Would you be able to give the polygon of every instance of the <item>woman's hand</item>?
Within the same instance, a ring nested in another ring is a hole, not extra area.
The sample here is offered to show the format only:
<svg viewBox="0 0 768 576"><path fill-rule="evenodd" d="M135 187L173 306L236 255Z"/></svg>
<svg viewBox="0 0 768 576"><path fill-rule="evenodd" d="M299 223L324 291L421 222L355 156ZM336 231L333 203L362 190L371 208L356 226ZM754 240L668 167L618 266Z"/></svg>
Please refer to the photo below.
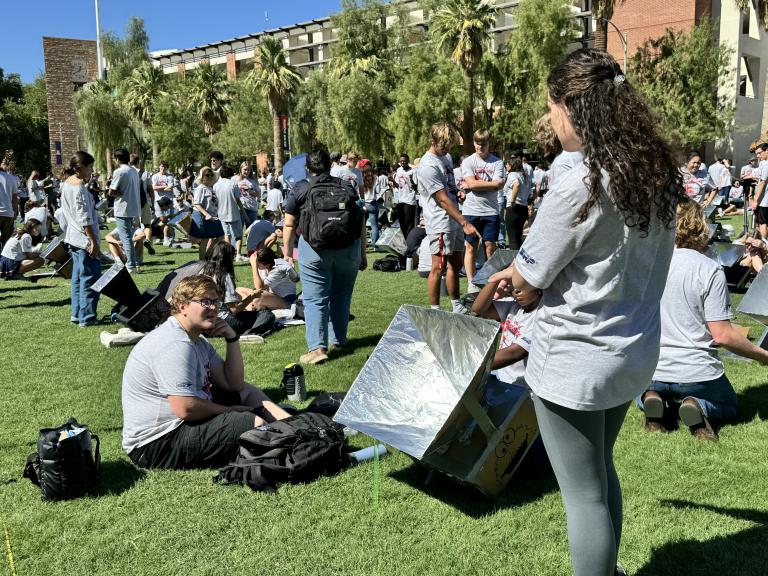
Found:
<svg viewBox="0 0 768 576"><path fill-rule="evenodd" d="M365 253L361 254L361 261L359 267L359 271L363 271L367 268L368 264L367 260L367 256Z"/></svg>

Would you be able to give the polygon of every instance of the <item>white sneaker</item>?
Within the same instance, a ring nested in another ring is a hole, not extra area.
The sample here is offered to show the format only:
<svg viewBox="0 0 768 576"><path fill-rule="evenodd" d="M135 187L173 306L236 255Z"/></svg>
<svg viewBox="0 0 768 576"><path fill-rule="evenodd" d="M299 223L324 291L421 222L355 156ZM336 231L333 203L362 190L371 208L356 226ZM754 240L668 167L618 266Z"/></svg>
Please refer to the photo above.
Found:
<svg viewBox="0 0 768 576"><path fill-rule="evenodd" d="M263 344L265 341L263 337L259 335L242 335L239 340L241 343L248 344Z"/></svg>
<svg viewBox="0 0 768 576"><path fill-rule="evenodd" d="M480 291L481 289L480 287L471 282L469 284L468 282L467 294L475 293Z"/></svg>
<svg viewBox="0 0 768 576"><path fill-rule="evenodd" d="M153 240L153 244L156 245L160 245L162 241L160 239L156 238Z"/></svg>
<svg viewBox="0 0 768 576"><path fill-rule="evenodd" d="M248 260L249 259L245 257L239 254L238 254L235 259L236 262L247 262Z"/></svg>
<svg viewBox="0 0 768 576"><path fill-rule="evenodd" d="M459 304L453 308L452 312L456 314L461 314L465 315L469 314L469 309L462 305L463 304Z"/></svg>
<svg viewBox="0 0 768 576"><path fill-rule="evenodd" d="M172 245L172 241L169 239L165 240L163 240L163 246L167 247L171 247Z"/></svg>

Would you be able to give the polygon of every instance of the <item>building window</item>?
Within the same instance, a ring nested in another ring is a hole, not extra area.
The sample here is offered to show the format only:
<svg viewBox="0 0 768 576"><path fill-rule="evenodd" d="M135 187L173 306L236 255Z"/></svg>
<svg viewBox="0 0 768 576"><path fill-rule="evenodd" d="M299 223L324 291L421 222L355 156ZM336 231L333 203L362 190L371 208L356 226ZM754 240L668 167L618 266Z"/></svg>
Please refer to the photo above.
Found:
<svg viewBox="0 0 768 576"><path fill-rule="evenodd" d="M743 54L740 62L739 79L739 95L743 97L755 99L758 95L760 60L754 57Z"/></svg>
<svg viewBox="0 0 768 576"><path fill-rule="evenodd" d="M314 62L315 60L315 49L312 47L308 49L308 61L310 62Z"/></svg>

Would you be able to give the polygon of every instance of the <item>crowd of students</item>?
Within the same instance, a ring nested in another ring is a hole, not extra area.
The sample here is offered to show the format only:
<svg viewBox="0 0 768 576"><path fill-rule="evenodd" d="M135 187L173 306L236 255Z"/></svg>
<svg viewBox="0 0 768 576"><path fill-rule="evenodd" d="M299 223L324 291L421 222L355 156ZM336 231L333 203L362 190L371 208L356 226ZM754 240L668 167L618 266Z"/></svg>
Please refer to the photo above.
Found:
<svg viewBox="0 0 768 576"><path fill-rule="evenodd" d="M719 201L723 210L754 210L760 231L752 247L764 253L768 228L768 143L756 143L757 154L734 181L726 158L705 169L699 152L691 152L681 168L646 106L614 60L600 51L580 49L567 56L548 77L549 113L536 124L541 146L553 161L532 167L523 153L493 156L490 133L481 129L474 134L475 153L454 163L448 151L458 142L454 127L442 121L430 127L428 148L412 168L408 155L401 155L396 169L348 154L313 151L307 158L308 177L282 195L285 182L267 175L262 184L244 162L235 174L215 150L195 176L190 169L171 177L164 162L153 176L141 172L125 150L114 152L119 167L108 186L117 226L106 238L114 254L129 270L140 271L141 247L152 248L153 226L169 247L174 240L169 222L178 210L191 209L190 239L200 244L198 265L168 293L174 315L150 334L131 353L123 375L124 448L140 466L181 468L225 464L241 431L288 415L245 381L238 336L252 323L254 310L290 306L296 299L295 283L302 278L308 351L300 361L311 364L328 361L330 349L346 346L350 302L357 272L366 268L366 225L375 251L381 225L398 225L413 255L419 246L428 263L427 290L430 306L440 308L440 283L444 280L454 313L469 313L459 299L459 274L466 274L472 291L478 258L489 259L501 245L518 250L512 266L493 275L474 300L473 313L500 321L503 336L493 364L498 379L530 386L543 441L562 492L574 571L576 575L621 574L617 561L622 525L622 495L611 453L631 401L644 411L644 427L651 432L672 430L680 419L696 438L715 440L718 426L736 417L739 404L716 351L719 346L768 365L768 352L751 343L732 326L733 315L723 270L704 254L711 237L703 209ZM62 228L73 259L71 320L82 327L95 323L98 294L89 289L100 273L99 214L90 188L94 158L80 151L72 157L60 187ZM22 274L41 262L33 243L44 223L33 217L18 232L7 232L7 221L1 220L4 245L0 274ZM239 258L245 232L253 288L236 285L233 265ZM319 193L334 199L340 213L324 222L319 219ZM217 354L205 336L226 339L226 359ZM154 204L154 222L147 223L143 210ZM10 188L8 172L0 172L0 187ZM0 193L0 219L9 212ZM282 238L282 255L273 252Z"/></svg>

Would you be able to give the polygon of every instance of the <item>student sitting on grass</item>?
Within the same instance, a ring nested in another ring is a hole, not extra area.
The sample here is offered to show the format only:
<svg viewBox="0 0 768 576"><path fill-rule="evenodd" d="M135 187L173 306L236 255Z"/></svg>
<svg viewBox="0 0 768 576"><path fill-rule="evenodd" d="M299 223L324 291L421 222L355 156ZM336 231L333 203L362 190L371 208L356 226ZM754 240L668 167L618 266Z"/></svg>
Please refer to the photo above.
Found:
<svg viewBox="0 0 768 576"><path fill-rule="evenodd" d="M661 341L660 356L650 387L635 400L645 414L645 429L649 431L666 431L676 425L678 416L698 439L717 440L715 426L732 420L738 415L738 400L717 353L717 347L721 346L737 354L768 364L768 352L755 345L737 331L731 323L733 316L725 274L718 264L703 254L709 241L709 227L700 206L692 199L682 198L677 207L675 247L661 303Z"/></svg>
<svg viewBox="0 0 768 576"><path fill-rule="evenodd" d="M116 262L121 262L125 264L127 259L123 245L117 227L105 236L109 251L114 258ZM132 236L132 240L138 265L143 265L143 254L145 236L143 227L135 228ZM140 271L138 267L133 270Z"/></svg>
<svg viewBox="0 0 768 576"><path fill-rule="evenodd" d="M216 468L228 464L238 453L237 439L244 432L267 422L287 418L288 414L268 399L262 391L245 382L243 360L237 334L227 322L218 316L222 296L216 283L206 275L182 279L174 290L171 301L173 316L139 342L129 355L123 374L122 391L123 427L122 446L134 463L140 467L173 469ZM223 337L226 342L226 357L222 360L207 338Z"/></svg>
<svg viewBox="0 0 768 576"><path fill-rule="evenodd" d="M750 272L760 273L763 268L766 261L768 261L768 245L765 240L759 238L755 238L753 234L748 234L743 241L746 248L746 253L738 265L748 268Z"/></svg>
<svg viewBox="0 0 768 576"><path fill-rule="evenodd" d="M39 255L42 244L33 247L33 237L40 237L41 231L41 222L35 219L29 219L22 228L15 231L4 245L0 257L0 278L10 279L17 275L22 275L38 268L44 264L44 260Z"/></svg>
<svg viewBox="0 0 768 576"><path fill-rule="evenodd" d="M501 381L507 383L524 383L523 378L525 371L524 363L531 346L533 326L541 296L541 290L532 290L528 291L514 290L510 293L499 291L499 282L490 282L478 293L471 310L479 316L501 322L502 334L499 348L494 357L492 368L498 371L495 376Z"/></svg>
<svg viewBox="0 0 768 576"><path fill-rule="evenodd" d="M289 308L296 299L296 283L300 278L294 267L282 259L277 258L271 248L263 248L256 253L258 271L258 275L253 277L256 290L263 290L258 303L254 301L254 308L280 309Z"/></svg>

